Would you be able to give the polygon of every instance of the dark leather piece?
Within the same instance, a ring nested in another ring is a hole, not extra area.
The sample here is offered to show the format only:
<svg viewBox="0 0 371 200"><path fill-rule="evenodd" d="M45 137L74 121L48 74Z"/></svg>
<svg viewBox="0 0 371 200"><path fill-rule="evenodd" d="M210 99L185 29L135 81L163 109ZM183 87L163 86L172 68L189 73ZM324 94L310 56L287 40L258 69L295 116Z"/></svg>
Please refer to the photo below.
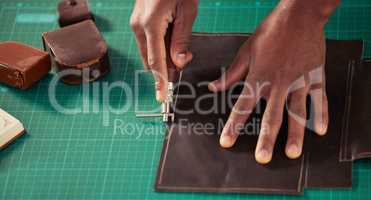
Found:
<svg viewBox="0 0 371 200"><path fill-rule="evenodd" d="M371 135L369 126L371 123L371 105L369 104L370 100L369 89L371 86L371 60L367 60L359 64L354 62L350 70L351 70L352 78L349 84L350 94L348 97L348 103L346 112L343 136L343 148L341 152L341 160L351 161L359 159L371 157Z"/></svg>
<svg viewBox="0 0 371 200"><path fill-rule="evenodd" d="M358 99L362 92L351 93L349 88L352 78L351 68L357 66L351 64L360 61L362 53L362 41L327 41L327 60L326 64L327 90L329 102L330 122L327 136L322 137L317 136L312 131L306 130L305 138L304 153L299 159L293 160L288 159L283 152L286 139L287 121L283 123L275 148L273 160L267 165L261 165L255 162L254 153L261 116L265 102L260 102L258 106L261 112L256 112L246 126L234 147L227 149L219 147L219 135L228 117L232 104L226 105L225 99L235 101L242 87L236 87L229 93L212 94L207 88L206 82L217 79L221 74L221 68L226 67L231 63L239 48L249 36L245 34L193 34L191 49L195 56L192 62L184 69L175 109L176 121L168 124L168 132L164 145L155 186L157 191L208 192L244 192L265 193L298 194L302 193L304 187L337 188L351 188L352 172L352 163L341 161L340 156L343 146L341 140L344 131L343 122L347 120L346 110L349 103L348 95ZM218 111L209 113L183 113L184 110L194 110L195 106L206 110L214 105L213 101L217 102L216 107ZM185 83L195 86L201 82L206 83L197 87L194 98L184 97L191 92ZM204 94L210 97L202 100L196 99ZM367 151L367 144L371 143L364 142L365 148L361 149L361 152ZM359 103L359 109L353 112L359 112L363 105ZM370 74L364 73L363 77L369 77ZM365 136L357 136L361 140ZM352 128L351 136L354 132Z"/></svg>
<svg viewBox="0 0 371 200"><path fill-rule="evenodd" d="M58 5L59 23L60 27L64 27L65 26L70 25L81 22L85 20L93 20L94 22L94 17L89 7L87 0L62 0Z"/></svg>
<svg viewBox="0 0 371 200"><path fill-rule="evenodd" d="M17 88L23 89L27 89L30 87L46 75L47 75L51 68L50 60L49 55L45 52L35 48L22 44L15 42L10 41L0 43L0 82Z"/></svg>
<svg viewBox="0 0 371 200"><path fill-rule="evenodd" d="M305 140L306 146L305 152L308 158L306 177L306 186L313 188L350 188L352 184L352 162L340 162L339 157L339 153L341 150L341 136L343 133L343 124L345 109L346 111L345 105L347 104L348 86L351 79L351 67L355 61L359 61L361 58L363 47L363 43L360 41L337 41L329 40L327 43L326 68L326 74L327 94L329 102L329 110L330 118L328 132L324 137L319 137L309 131L307 131Z"/></svg>
<svg viewBox="0 0 371 200"><path fill-rule="evenodd" d="M52 64L57 68L60 73L66 70L70 70L71 73L62 77L62 79L65 83L72 84L77 84L84 82L94 81L109 72L110 66L108 55L108 47L104 39L93 21L89 20L85 20L85 21L53 31L45 33L43 35L44 48L48 51L52 60Z"/></svg>

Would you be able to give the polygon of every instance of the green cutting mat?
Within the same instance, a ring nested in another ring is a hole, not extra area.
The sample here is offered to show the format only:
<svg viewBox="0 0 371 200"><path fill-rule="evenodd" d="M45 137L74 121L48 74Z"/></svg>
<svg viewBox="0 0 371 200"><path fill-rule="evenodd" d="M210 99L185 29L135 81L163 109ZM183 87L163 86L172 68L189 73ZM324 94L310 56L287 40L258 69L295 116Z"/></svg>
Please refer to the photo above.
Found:
<svg viewBox="0 0 371 200"><path fill-rule="evenodd" d="M133 108L123 114L109 112L107 105L117 108L136 103L143 109L154 108L157 104L154 100L153 84L150 76L140 76L138 101L128 98L121 88L112 90L109 102L102 98L102 92L98 92L99 96L94 96L92 90L84 95L82 87L59 84L57 100L62 105L69 108L82 108L84 103L85 112L77 115L68 115L56 112L50 103L47 93L49 83L53 77L52 73L30 90L24 92L4 86L0 86L0 107L6 110L23 122L29 133L5 150L0 152L0 199L8 200L15 199L157 199L165 200L172 199L185 199L189 200L210 199L289 199L298 197L286 196L272 196L235 194L231 195L186 193L155 193L153 187L157 166L162 146L164 129L160 121L139 120L135 118ZM133 0L101 1L91 1L91 5L97 17L97 23L111 48L110 55L113 71L97 84L99 90L108 83L124 80L130 87L134 87L134 70L142 68L133 37L128 24ZM42 0L22 1L0 0L0 40L17 40L41 48L41 33L57 28L56 1ZM276 3L276 1L236 1L208 1L200 1L200 12L194 27L195 31L216 32L251 32ZM332 17L326 29L328 37L339 39L364 39L366 43L365 57L371 57L371 2L367 0L344 0L343 4ZM307 190L302 198L322 199L371 199L371 161L361 161L354 165L353 190ZM127 133L115 132L115 122L127 125ZM133 126L146 129L146 134L139 135Z"/></svg>

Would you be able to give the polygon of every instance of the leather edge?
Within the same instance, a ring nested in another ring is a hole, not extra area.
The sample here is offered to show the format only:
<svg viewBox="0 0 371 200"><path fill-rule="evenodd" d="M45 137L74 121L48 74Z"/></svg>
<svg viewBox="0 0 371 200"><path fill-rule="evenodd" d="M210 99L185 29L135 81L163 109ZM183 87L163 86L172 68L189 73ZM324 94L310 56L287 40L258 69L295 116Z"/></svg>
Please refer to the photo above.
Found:
<svg viewBox="0 0 371 200"><path fill-rule="evenodd" d="M348 153L346 158L350 161L352 161L364 159L371 158L371 145L369 150L361 152L358 152L354 154L352 150L353 150L352 145L353 144L352 141L350 141L348 145L346 146L348 149ZM371 68L371 59L365 58L367 59L365 59L358 63L359 66L360 64L360 67L367 67ZM358 74L357 75L355 71L354 77L356 77ZM348 139L351 140L351 139L349 138L350 136L348 132ZM354 79L353 82L357 81L357 79ZM360 140L362 141L369 142L366 140ZM350 130L347 131L350 132ZM371 77L371 74L369 74L370 75ZM365 134L367 134L366 132ZM370 132L369 134L371 134Z"/></svg>

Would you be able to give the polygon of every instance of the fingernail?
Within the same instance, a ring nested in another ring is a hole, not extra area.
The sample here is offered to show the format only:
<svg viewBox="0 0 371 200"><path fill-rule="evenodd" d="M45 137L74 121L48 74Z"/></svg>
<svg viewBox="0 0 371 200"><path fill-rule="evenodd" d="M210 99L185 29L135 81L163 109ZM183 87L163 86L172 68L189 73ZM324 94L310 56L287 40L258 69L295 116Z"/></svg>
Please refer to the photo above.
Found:
<svg viewBox="0 0 371 200"><path fill-rule="evenodd" d="M186 54L184 53L181 53L177 54L177 61L182 64L185 64L186 62Z"/></svg>
<svg viewBox="0 0 371 200"><path fill-rule="evenodd" d="M161 86L159 82L155 82L155 88L158 92L161 88Z"/></svg>
<svg viewBox="0 0 371 200"><path fill-rule="evenodd" d="M217 89L214 82L210 82L208 85L208 89L213 92L217 92Z"/></svg>
<svg viewBox="0 0 371 200"><path fill-rule="evenodd" d="M272 157L270 153L265 149L263 149L259 150L256 154L256 161L261 164L266 164L270 162L271 161L271 157Z"/></svg>
<svg viewBox="0 0 371 200"><path fill-rule="evenodd" d="M316 127L315 127L317 134L322 136L326 134L327 130L327 124L321 123L317 123Z"/></svg>
<svg viewBox="0 0 371 200"><path fill-rule="evenodd" d="M220 141L220 145L224 148L229 148L233 146L234 145L234 141L232 137L224 135L222 137L221 135Z"/></svg>
<svg viewBox="0 0 371 200"><path fill-rule="evenodd" d="M164 102L165 100L164 96L163 95L160 90L157 90L156 93L156 100L159 102Z"/></svg>
<svg viewBox="0 0 371 200"><path fill-rule="evenodd" d="M294 159L298 158L300 156L301 152L298 146L299 145L293 144L291 144L288 148L286 153L289 158Z"/></svg>

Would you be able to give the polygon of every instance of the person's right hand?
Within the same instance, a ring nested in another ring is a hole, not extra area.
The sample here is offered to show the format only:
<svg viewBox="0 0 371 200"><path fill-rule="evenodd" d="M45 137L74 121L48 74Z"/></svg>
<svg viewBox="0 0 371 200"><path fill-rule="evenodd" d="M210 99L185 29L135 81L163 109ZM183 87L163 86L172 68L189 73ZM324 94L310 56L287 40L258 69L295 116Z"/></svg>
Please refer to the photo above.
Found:
<svg viewBox="0 0 371 200"><path fill-rule="evenodd" d="M170 55L173 62L177 68L183 68L193 57L192 53L188 51L188 47L192 30L193 23L197 15L198 5L198 0L136 0L136 2L130 20L130 24L134 32L144 67L152 71L156 82L156 98L159 102L163 102L166 98L167 92L168 74L166 60L166 51L164 38L170 23L173 23L173 27L170 45Z"/></svg>

